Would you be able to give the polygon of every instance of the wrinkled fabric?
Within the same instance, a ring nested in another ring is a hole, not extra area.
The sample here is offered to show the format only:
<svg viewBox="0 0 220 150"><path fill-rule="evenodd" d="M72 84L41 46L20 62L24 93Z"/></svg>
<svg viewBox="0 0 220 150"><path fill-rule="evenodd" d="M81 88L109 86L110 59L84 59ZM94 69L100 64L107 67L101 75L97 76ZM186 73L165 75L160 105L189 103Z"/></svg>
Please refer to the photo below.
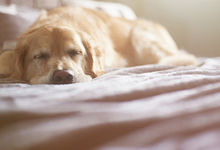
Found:
<svg viewBox="0 0 220 150"><path fill-rule="evenodd" d="M200 66L194 67L180 67L156 65L147 65L128 68L117 69L110 72L87 83L82 83L63 85L31 85L19 83L15 84L0 84L0 150L88 150L92 149L103 150L144 150L149 149L156 150L160 149L167 150L174 150L179 149L183 150L220 149L220 58L211 58L202 60L203 62Z"/></svg>

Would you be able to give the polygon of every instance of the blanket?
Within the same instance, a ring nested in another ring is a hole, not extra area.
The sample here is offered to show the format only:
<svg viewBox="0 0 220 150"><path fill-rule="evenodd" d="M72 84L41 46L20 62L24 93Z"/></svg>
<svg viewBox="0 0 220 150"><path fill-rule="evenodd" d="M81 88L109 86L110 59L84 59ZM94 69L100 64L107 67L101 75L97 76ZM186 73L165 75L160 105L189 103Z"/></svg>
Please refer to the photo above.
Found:
<svg viewBox="0 0 220 150"><path fill-rule="evenodd" d="M100 150L142 150L153 149L173 150L180 149L185 150L220 149L220 58L203 58L200 66L192 67L180 67L156 65L148 65L126 68L120 68L110 71L106 74L95 79L89 82L63 85L31 85L22 83L0 84L0 150L89 150L93 149Z"/></svg>

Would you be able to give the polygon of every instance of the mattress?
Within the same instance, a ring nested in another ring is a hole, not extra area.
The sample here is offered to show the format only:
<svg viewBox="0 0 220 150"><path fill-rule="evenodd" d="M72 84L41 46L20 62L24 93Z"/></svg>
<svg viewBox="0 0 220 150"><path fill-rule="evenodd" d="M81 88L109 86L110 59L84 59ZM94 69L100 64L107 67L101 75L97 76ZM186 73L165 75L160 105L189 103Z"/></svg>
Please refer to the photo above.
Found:
<svg viewBox="0 0 220 150"><path fill-rule="evenodd" d="M200 66L192 67L180 67L156 65L148 65L126 68L120 68L112 70L105 74L89 82L63 85L31 85L23 83L4 83L0 84L0 150L89 150L93 149L100 150L146 150L150 149L155 150L159 149L168 150L199 150L203 149L216 150L220 148L220 58L202 58Z"/></svg>

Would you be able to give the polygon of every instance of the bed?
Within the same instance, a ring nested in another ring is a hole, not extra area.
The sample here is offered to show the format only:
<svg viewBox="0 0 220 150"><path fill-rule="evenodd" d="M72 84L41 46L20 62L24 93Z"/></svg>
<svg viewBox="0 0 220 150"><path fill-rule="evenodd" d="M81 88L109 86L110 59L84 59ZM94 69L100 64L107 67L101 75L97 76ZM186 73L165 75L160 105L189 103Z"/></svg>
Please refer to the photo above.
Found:
<svg viewBox="0 0 220 150"><path fill-rule="evenodd" d="M179 67L155 65L148 65L129 68L121 68L110 72L87 83L81 83L66 85L42 85L14 84L0 84L0 146L2 150L24 150L28 149L35 150L47 150L49 149L58 150L62 149L69 150L75 149L80 150L88 149L111 150L165 149L169 150L174 149L219 149L220 143L220 58L213 58L209 59L203 59L203 64L199 67Z"/></svg>
<svg viewBox="0 0 220 150"><path fill-rule="evenodd" d="M93 149L100 150L156 150L160 149L165 150L199 150L203 149L216 150L220 148L220 58L200 58L200 65L195 67L190 66L186 67L180 67L157 65L148 65L126 68L116 68L101 76L89 82L64 85L31 85L23 83L6 83L2 82L0 85L0 150L89 150Z"/></svg>

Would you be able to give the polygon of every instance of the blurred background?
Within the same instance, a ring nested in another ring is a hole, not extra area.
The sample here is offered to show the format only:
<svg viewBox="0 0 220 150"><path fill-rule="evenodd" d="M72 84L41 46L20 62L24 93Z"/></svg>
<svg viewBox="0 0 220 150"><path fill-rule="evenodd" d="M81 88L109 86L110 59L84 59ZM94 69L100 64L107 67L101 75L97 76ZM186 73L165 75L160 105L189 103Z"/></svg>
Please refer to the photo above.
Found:
<svg viewBox="0 0 220 150"><path fill-rule="evenodd" d="M159 23L166 27L173 37L177 43L180 48L185 49L190 52L198 56L209 57L215 57L220 56L220 0L97 0L95 1L110 2L114 2L121 3L127 5L133 9L137 16L143 18L151 20ZM69 3L67 2L76 1L81 2L88 3L88 1L82 0L0 0L0 5L9 4L24 5L30 7L44 9L51 9L59 6L66 2L67 6ZM2 38L4 38L6 34L2 34ZM20 23L24 25L23 21ZM93 2L92 0L89 2ZM111 12L114 13L114 11Z"/></svg>
<svg viewBox="0 0 220 150"><path fill-rule="evenodd" d="M220 56L220 0L103 0L105 1L118 2L129 5L135 12L137 16L148 19L158 22L166 27L173 37L177 43L179 47L191 52L198 56L211 57L215 57Z"/></svg>

